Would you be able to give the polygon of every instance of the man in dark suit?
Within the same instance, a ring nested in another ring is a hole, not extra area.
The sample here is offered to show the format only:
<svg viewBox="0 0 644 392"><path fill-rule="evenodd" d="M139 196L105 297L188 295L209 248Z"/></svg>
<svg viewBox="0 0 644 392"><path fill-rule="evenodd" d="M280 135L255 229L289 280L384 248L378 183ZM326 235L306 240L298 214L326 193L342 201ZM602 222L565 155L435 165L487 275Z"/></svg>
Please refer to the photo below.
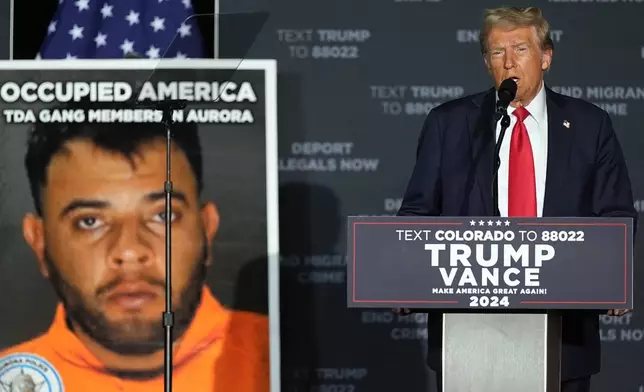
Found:
<svg viewBox="0 0 644 392"><path fill-rule="evenodd" d="M607 113L592 103L558 94L545 86L543 78L552 61L553 45L549 35L549 26L538 8L500 8L486 11L480 41L485 64L494 80L495 88L445 103L432 110L425 120L418 143L417 160L398 215L490 216L496 214L493 200L494 146L501 127L494 119L498 88L504 79L513 78L517 84L516 98L506 110L511 119L500 152L501 163L497 177L498 209L501 216L615 216L636 218L630 182L622 151ZM598 312L577 312L563 315L562 392L589 392L590 377L600 371L600 348ZM442 313L428 312L428 365L437 372L440 392ZM609 315L621 315L629 310L613 310ZM407 313L415 310L396 308L396 312Z"/></svg>

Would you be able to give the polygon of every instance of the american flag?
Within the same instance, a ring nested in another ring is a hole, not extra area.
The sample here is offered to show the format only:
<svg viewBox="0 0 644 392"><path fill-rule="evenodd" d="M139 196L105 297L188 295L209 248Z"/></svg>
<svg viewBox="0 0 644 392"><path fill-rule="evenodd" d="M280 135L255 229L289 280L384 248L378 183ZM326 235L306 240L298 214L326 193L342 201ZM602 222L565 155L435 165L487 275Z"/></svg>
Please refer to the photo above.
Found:
<svg viewBox="0 0 644 392"><path fill-rule="evenodd" d="M205 57L202 39L197 22L198 15L186 20L190 16L194 14L191 0L59 0L59 6L49 25L47 35L37 58L48 59L78 59L140 57L149 58L196 58Z"/></svg>

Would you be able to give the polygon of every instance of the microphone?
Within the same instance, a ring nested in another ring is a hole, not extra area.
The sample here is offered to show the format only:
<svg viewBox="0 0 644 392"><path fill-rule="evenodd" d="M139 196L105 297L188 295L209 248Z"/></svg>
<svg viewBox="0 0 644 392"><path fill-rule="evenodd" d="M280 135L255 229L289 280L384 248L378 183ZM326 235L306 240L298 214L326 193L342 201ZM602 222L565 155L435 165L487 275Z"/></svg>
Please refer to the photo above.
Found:
<svg viewBox="0 0 644 392"><path fill-rule="evenodd" d="M511 101L513 101L516 95L517 87L516 83L513 79L509 78L503 81L500 85L498 89L498 98L496 108L496 122L500 119L506 111Z"/></svg>
<svg viewBox="0 0 644 392"><path fill-rule="evenodd" d="M500 133L495 145L494 157L495 157L493 178L492 185L493 200L494 216L500 216L498 204L498 172L500 165L500 148L504 138L506 130L511 123L510 118L507 114L507 108L516 95L517 85L513 79L509 78L503 81L499 87L498 92L498 98L496 106L495 119L494 125L501 119L501 126Z"/></svg>
<svg viewBox="0 0 644 392"><path fill-rule="evenodd" d="M146 100L144 101L135 101L135 106L146 109L151 109L163 111L170 111L179 110L183 109L187 107L187 100L168 100L154 101Z"/></svg>

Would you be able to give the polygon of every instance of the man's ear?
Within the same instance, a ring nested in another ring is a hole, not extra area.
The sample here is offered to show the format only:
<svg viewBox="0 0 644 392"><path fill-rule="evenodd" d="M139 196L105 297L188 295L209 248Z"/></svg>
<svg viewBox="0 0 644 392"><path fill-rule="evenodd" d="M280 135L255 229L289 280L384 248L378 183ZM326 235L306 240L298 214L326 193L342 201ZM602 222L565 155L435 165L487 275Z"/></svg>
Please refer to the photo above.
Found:
<svg viewBox="0 0 644 392"><path fill-rule="evenodd" d="M35 254L40 272L45 278L49 278L49 273L45 259L45 246L44 223L41 217L31 213L27 213L23 218L23 224L22 226L24 239L31 248Z"/></svg>
<svg viewBox="0 0 644 392"><path fill-rule="evenodd" d="M490 75L492 75L492 69L489 62L487 54L484 54L483 57L484 63L487 70Z"/></svg>
<svg viewBox="0 0 644 392"><path fill-rule="evenodd" d="M548 48L543 51L542 56L542 62L541 67L543 71L546 71L550 69L552 61L553 56L553 52L552 48Z"/></svg>
<svg viewBox="0 0 644 392"><path fill-rule="evenodd" d="M216 206L213 202L206 202L201 209L201 217L205 235L209 249L212 243L217 232L219 227L220 221L220 216L218 210ZM210 254L207 259L207 265L210 265L212 262Z"/></svg>

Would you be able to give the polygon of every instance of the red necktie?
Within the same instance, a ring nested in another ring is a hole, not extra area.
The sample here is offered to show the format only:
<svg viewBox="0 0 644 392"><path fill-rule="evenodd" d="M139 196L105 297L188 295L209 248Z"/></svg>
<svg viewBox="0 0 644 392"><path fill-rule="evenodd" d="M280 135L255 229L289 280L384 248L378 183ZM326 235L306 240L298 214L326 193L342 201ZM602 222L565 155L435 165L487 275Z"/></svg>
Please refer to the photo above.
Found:
<svg viewBox="0 0 644 392"><path fill-rule="evenodd" d="M536 204L536 186L533 156L531 145L526 126L523 121L530 113L523 107L518 107L513 113L517 118L517 122L514 126L511 139L509 163L508 217L537 217Z"/></svg>

